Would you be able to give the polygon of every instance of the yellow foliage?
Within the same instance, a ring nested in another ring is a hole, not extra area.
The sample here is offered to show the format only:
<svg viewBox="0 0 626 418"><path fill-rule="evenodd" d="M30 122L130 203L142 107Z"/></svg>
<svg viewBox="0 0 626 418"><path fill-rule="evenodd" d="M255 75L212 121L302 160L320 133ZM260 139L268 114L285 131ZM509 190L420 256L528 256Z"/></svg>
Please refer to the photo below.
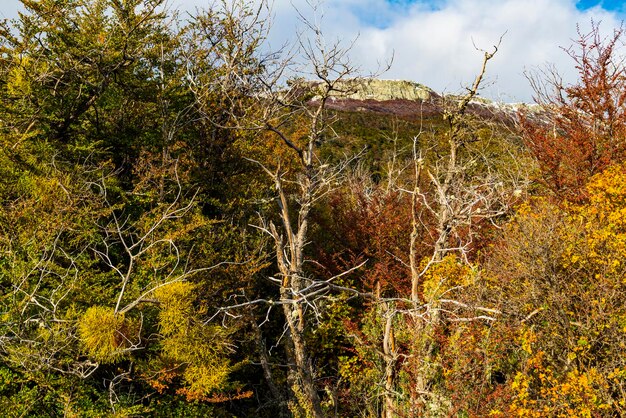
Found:
<svg viewBox="0 0 626 418"><path fill-rule="evenodd" d="M535 333L529 328L525 328L521 330L521 334L519 338L519 342L522 348L527 354L531 355L533 351L533 344L537 341L537 337Z"/></svg>
<svg viewBox="0 0 626 418"><path fill-rule="evenodd" d="M183 376L185 381L189 383L189 387L180 392L185 394L188 400L201 399L215 391L223 387L228 378L231 368L228 362L215 362L215 364L208 363L195 365L189 365L185 370Z"/></svg>
<svg viewBox="0 0 626 418"><path fill-rule="evenodd" d="M602 393L607 387L606 378L593 367L585 371L581 371L574 367L571 371L563 373L557 373L550 365L545 352L534 347L538 342L535 333L530 329L526 329L521 332L520 341L523 349L528 355L523 365L523 370L518 372L511 384L511 389L514 396L510 408L512 415L523 417L591 417L601 410L609 408L609 405L602 402Z"/></svg>
<svg viewBox="0 0 626 418"><path fill-rule="evenodd" d="M227 336L221 327L203 324L197 317L197 312L194 306L196 285L186 282L174 282L155 290L155 296L160 301L159 325L163 336L162 345L164 355L169 359L180 366L183 378L187 385L178 391L190 400L206 400L216 392L222 391L228 387L228 377L232 367L226 355L227 347Z"/></svg>
<svg viewBox="0 0 626 418"><path fill-rule="evenodd" d="M626 255L626 164L620 164L611 167L592 178L587 187L589 202L573 208L572 222L578 222L583 224L586 232L584 238L573 243L572 262L584 266L589 266L601 272L597 274L596 279L621 273Z"/></svg>
<svg viewBox="0 0 626 418"><path fill-rule="evenodd" d="M339 356L339 376L346 381L350 383L350 386L355 388L357 387L370 385L378 379L380 378L380 374L376 368L371 367L358 357Z"/></svg>
<svg viewBox="0 0 626 418"><path fill-rule="evenodd" d="M113 309L100 306L91 306L83 315L78 324L78 329L80 340L85 348L90 357L101 363L111 363L120 359L124 354L123 350L128 347L130 341L127 335L130 327L123 314L115 314Z"/></svg>
<svg viewBox="0 0 626 418"><path fill-rule="evenodd" d="M457 287L470 285L474 279L474 275L471 267L466 264L461 262L456 255L450 255L446 256L438 263L432 265L426 272L423 277L424 295L427 300L434 300L442 296L446 293ZM425 259L422 263L421 269L425 267L429 259Z"/></svg>
<svg viewBox="0 0 626 418"><path fill-rule="evenodd" d="M21 58L21 65L13 65L10 70L8 76L7 91L10 95L19 96L24 96L30 94L32 89L31 84L27 77L28 72L27 68L30 61L28 58ZM15 58L15 61L19 61L19 58Z"/></svg>
<svg viewBox="0 0 626 418"><path fill-rule="evenodd" d="M155 296L161 305L161 310L159 314L159 322L162 334L168 336L175 334L177 332L184 332L193 313L193 293L196 287L192 283L186 282L174 282L158 288L155 292Z"/></svg>
<svg viewBox="0 0 626 418"><path fill-rule="evenodd" d="M619 164L608 168L608 169L592 178L587 187L589 196L589 202L585 207L588 213L596 216L599 221L608 223L614 229L619 229L623 232L626 225L626 184L624 181L626 178L626 164Z"/></svg>

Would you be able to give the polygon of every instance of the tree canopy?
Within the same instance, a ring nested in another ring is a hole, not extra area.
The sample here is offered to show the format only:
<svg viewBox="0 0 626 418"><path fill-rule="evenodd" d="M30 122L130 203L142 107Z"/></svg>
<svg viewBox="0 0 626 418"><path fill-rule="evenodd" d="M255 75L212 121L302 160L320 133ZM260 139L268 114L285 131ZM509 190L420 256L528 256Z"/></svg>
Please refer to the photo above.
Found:
<svg viewBox="0 0 626 418"><path fill-rule="evenodd" d="M523 417L618 416L625 415L626 249L625 75L621 54L623 30L604 38L597 24L566 50L580 74L576 84L564 86L554 69L530 77L540 106L509 114L483 104L478 95L489 64L501 45L483 52L475 81L461 94L381 103L353 98L367 80L351 63L349 45L327 42L315 21L303 21L309 31L297 35L292 49L267 51L271 12L266 2L225 1L181 16L163 0L21 0L26 12L0 25L0 406L8 416L301 417ZM416 104L430 113L412 114L388 110Z"/></svg>

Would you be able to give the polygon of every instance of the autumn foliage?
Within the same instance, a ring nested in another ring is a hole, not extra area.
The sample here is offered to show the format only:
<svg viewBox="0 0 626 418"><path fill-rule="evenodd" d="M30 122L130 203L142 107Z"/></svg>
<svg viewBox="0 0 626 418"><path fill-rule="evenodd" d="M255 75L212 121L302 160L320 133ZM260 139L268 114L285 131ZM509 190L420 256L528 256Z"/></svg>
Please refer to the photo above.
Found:
<svg viewBox="0 0 626 418"><path fill-rule="evenodd" d="M536 113L529 111L521 113L521 123L524 140L539 162L541 170L541 181L559 196L578 202L585 197L585 184L593 175L602 171L612 163L623 161L626 155L626 68L621 57L624 36L622 28L618 28L607 38L603 38L598 24L593 23L590 33L582 33L579 28L579 37L574 46L566 49L578 73L578 82L566 86L554 69L547 70L548 78L540 78L537 74L529 76L536 93L537 103L542 107Z"/></svg>
<svg viewBox="0 0 626 418"><path fill-rule="evenodd" d="M613 417L626 416L626 67L622 63L623 28L604 38L597 23L567 50L579 79L565 86L553 68L531 79L539 105L522 111L516 127L508 115L494 114L477 97L488 63L501 45L484 53L482 70L462 96L432 96L429 102L395 102L385 109L404 109L393 116L374 112L386 107L345 98L361 84L344 48L326 45L319 30L297 44L305 65L264 49L269 10L239 1L215 4L184 21L169 11L164 0L23 0L27 13L0 27L0 415L29 417L383 417ZM299 76L313 74L319 79L310 83ZM408 114L422 107L429 112ZM297 77L284 83L293 70Z"/></svg>

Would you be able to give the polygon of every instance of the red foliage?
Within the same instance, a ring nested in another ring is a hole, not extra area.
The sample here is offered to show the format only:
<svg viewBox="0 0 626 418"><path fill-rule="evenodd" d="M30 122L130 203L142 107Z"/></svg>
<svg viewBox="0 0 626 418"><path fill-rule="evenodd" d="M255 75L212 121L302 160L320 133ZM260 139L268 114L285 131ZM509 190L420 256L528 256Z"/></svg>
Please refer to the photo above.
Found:
<svg viewBox="0 0 626 418"><path fill-rule="evenodd" d="M332 246L321 250L320 262L334 274L345 270L367 259L367 269L359 272L359 286L362 290L375 291L379 284L381 292L405 295L410 294L411 283L408 257L411 227L411 207L410 196L402 192L378 190L367 192L363 190L353 189L350 193L343 191L337 191L330 198L331 213L318 220L322 230L331 235L325 242L331 242ZM424 242L423 253L427 254L429 243Z"/></svg>
<svg viewBox="0 0 626 418"><path fill-rule="evenodd" d="M547 80L530 77L535 90L537 103L543 106L545 112L534 118L530 113L521 114L521 120L525 142L538 160L543 176L543 182L560 197L573 201L585 200L584 186L591 177L613 163L623 161L626 156L626 68L619 56L619 48L622 44L623 28L616 29L610 37L604 38L600 35L599 26L592 22L592 30L586 34L580 33L576 43L565 51L573 60L579 76L578 83L565 87L556 71L548 71L543 73Z"/></svg>

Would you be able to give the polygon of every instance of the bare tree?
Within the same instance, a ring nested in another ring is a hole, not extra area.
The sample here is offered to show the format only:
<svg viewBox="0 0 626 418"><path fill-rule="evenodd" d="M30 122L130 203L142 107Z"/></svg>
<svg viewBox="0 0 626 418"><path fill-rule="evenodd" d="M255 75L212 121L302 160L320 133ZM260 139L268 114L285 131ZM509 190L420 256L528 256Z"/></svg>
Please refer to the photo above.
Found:
<svg viewBox="0 0 626 418"><path fill-rule="evenodd" d="M471 265L470 254L477 223L489 222L495 225L498 219L510 212L510 207L525 187L528 177L522 168L514 166L503 170L492 162L486 148L494 145L489 138L480 138L477 132L484 120L475 120L468 112L481 87L488 63L498 51L499 42L491 52L484 52L481 68L473 83L461 97L451 99L451 104L444 112L443 118L446 123L445 140L446 145L435 158L427 156L421 148L421 133L414 138L413 155L414 184L412 191L412 228L410 239L411 300L414 306L427 306L427 311L416 320L417 331L426 343L416 355L420 358L423 366L417 382L416 392L421 399L419 403L440 410L445 407L440 396L430 390L433 373L430 362L435 356L436 342L429 336L438 323L477 321L494 321L500 312L496 309L464 303L460 287L448 289L433 295L424 295L424 277L448 255L454 254L464 263ZM419 261L416 250L417 241L426 233L431 234L432 249L428 260ZM441 280L452 280L456 278L445 278ZM434 224L434 230L428 226Z"/></svg>
<svg viewBox="0 0 626 418"><path fill-rule="evenodd" d="M241 1L230 5L224 5L218 16L206 21L205 30L194 36L203 40L204 56L209 57L212 69L219 71L220 77L209 78L200 67L190 67L189 79L200 109L205 108L206 98L216 93L225 103L225 113L216 118L204 112L217 126L245 131L271 134L281 142L291 161L279 161L273 168L259 158L249 157L250 161L262 168L273 183L278 211L276 221L262 215L261 224L254 226L267 234L273 242L278 276L268 278L278 285L279 301L258 300L249 303L274 303L282 306L286 329L287 352L290 356L289 380L299 411L318 417L324 416L316 382L316 374L305 339L305 333L310 327L310 316L319 314L318 300L330 291L336 277L324 280L312 277L305 269L311 214L315 204L339 183L344 170L355 157L348 157L335 165L320 159L319 149L334 133L327 104L333 98L350 94L359 82L348 56L350 46L344 48L338 43L327 44L319 27L301 14L301 20L312 38L299 33L295 46L261 56L257 50L265 38L269 20L262 15L267 5L263 1L258 8L250 9ZM299 78L291 79L285 87L284 80L291 74L298 74ZM215 19L221 23L223 29L214 29ZM299 125L299 134L294 134L294 127Z"/></svg>
<svg viewBox="0 0 626 418"><path fill-rule="evenodd" d="M501 311L482 305L464 292L465 285L455 283L456 277L441 277L441 283L433 285L441 290L425 292L425 280L430 280L448 256L454 256L456 261L474 269L472 258L472 246L479 224L495 226L510 213L512 203L519 200L527 184L528 174L515 160L518 151L502 148L511 132L497 132L504 127L494 125L471 112L482 105L475 99L481 87L488 62L497 52L497 45L492 52L485 52L480 70L473 83L462 96L448 97L443 117L446 124L442 134L425 130L423 126L413 139L412 156L407 163L399 162L400 158L396 153L390 159L387 191L398 190L410 194L411 216L407 258L396 257L410 272L410 294L392 298L377 296L380 308L376 311L381 325L380 349L375 350L384 364L381 387L384 400L381 417L397 416L403 410L424 414L426 409L444 411L446 407L446 397L434 387L437 373L437 344L433 337L439 328L458 322L484 321L488 323L497 320ZM398 368L412 364L415 381L411 405L402 405L401 387L397 383ZM415 345L407 351L399 348L395 336L408 331L414 336ZM493 158L495 145L499 154L504 154L509 165L504 167ZM402 185L408 181L409 187Z"/></svg>
<svg viewBox="0 0 626 418"><path fill-rule="evenodd" d="M469 150L469 143L478 141L466 115L470 103L477 95L484 77L488 61L492 59L497 52L498 46L491 52L485 52L481 68L472 85L462 97L453 101L452 108L445 109L443 117L447 125L446 137L447 147L445 154L429 166L425 166L425 160L418 150L419 135L415 137L413 155L415 181L412 196L413 213L411 243L412 300L416 303L420 300L421 277L433 263L440 262L447 253L456 252L466 260L471 240L471 232L466 240L458 236L459 229L464 227L471 228L472 223L480 219L493 219L505 213L510 202L506 195L511 185L505 183L499 174L493 170L483 154ZM436 223L436 232L431 259L427 265L420 270L414 253L415 243L423 223L420 219L419 208L425 208L427 216L432 217ZM425 174L430 187L428 192L420 190L421 179ZM484 173L475 174L475 167L481 163L485 165ZM452 246L450 242L452 237L457 238Z"/></svg>

